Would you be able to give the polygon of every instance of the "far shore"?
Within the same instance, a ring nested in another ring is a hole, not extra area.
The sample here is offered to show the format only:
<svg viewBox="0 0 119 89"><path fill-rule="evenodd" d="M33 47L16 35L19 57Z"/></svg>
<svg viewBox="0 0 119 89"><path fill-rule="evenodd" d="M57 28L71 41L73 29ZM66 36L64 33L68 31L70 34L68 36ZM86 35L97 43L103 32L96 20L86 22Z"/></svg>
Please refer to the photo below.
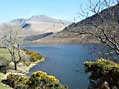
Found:
<svg viewBox="0 0 119 89"><path fill-rule="evenodd" d="M26 42L23 44L21 45L25 46L29 46L36 45L36 46L39 45L43 46L41 45L47 45L45 46L50 45L69 45L78 44L76 45L85 44L103 44L99 42L101 41L75 41L73 42L68 40L58 41L59 40L55 41L56 40L52 41L54 40L50 41L46 40L48 41L44 41L34 42L30 41L32 42Z"/></svg>

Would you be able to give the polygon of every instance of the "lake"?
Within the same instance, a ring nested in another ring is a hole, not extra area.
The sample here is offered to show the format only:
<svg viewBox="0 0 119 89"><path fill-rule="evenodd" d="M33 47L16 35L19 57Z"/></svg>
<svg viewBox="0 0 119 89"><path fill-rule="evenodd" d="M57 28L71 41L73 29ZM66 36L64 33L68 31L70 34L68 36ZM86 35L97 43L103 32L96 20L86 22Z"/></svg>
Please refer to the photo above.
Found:
<svg viewBox="0 0 119 89"><path fill-rule="evenodd" d="M103 50L104 48L104 46L97 44L84 44L76 45L72 44L70 45L61 45L43 46L44 45L38 46L39 45L26 46L27 49L35 51L46 57L46 61L42 63L38 64L32 68L31 69L29 72L30 72L30 74L33 72L41 70L48 73L49 74L56 76L61 82L62 83L68 85L70 89L87 89L88 85L88 74L86 73L85 72L83 63L86 61L93 61L99 58L99 55L97 55L97 52Z"/></svg>

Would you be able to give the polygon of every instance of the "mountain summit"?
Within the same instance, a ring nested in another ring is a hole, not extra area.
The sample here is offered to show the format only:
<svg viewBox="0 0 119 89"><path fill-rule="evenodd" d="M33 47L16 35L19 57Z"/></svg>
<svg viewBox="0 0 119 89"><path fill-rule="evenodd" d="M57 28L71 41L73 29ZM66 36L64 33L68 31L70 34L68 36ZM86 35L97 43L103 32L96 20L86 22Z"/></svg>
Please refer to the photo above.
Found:
<svg viewBox="0 0 119 89"><path fill-rule="evenodd" d="M32 18L26 19L22 18L18 19L15 19L10 22L18 24L21 28L22 27L23 28L23 32L22 32L24 36L29 36L41 34L52 32L53 33L61 31L66 26L70 24L70 22L64 20L58 19L53 18L45 15L39 15L35 16L30 17Z"/></svg>
<svg viewBox="0 0 119 89"><path fill-rule="evenodd" d="M54 18L44 15L36 15L38 16L33 16L27 20L32 21L37 21L46 22L55 23L59 23L66 24L70 22L66 21Z"/></svg>

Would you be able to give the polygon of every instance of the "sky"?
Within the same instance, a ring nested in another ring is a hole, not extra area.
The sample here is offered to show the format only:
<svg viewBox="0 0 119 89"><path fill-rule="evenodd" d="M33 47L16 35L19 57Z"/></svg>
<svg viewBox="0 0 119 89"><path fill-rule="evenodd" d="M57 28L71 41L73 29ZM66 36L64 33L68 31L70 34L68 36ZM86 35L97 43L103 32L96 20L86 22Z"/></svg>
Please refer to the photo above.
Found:
<svg viewBox="0 0 119 89"><path fill-rule="evenodd" d="M79 11L81 6L84 7L86 4L86 0L0 0L0 22L4 22L9 21L13 19L22 18L30 18L31 16L38 15L45 15L61 19L64 19L69 21L73 21L74 17L76 16ZM82 5L83 4L85 5Z"/></svg>
<svg viewBox="0 0 119 89"><path fill-rule="evenodd" d="M85 9L86 11L88 3L86 2L89 0L0 0L0 22L6 22L14 19L21 18L27 18L25 19L32 17L30 16L39 15L45 15L56 18L61 19L67 20L69 21L73 21L75 16L76 17L77 17L79 12L82 7L84 11Z"/></svg>

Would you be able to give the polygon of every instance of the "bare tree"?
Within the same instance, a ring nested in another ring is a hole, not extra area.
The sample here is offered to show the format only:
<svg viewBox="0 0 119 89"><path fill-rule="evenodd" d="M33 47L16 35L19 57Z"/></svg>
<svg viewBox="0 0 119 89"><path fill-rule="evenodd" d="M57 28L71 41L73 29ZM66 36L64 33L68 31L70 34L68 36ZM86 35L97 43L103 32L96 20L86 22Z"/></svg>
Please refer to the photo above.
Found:
<svg viewBox="0 0 119 89"><path fill-rule="evenodd" d="M104 16L101 12L101 11L103 8L107 8L111 7L111 4L114 3L110 0L99 0L95 5L94 7L91 3L91 0L89 0L90 2L90 9L93 13L98 15L100 19L101 22L102 23L97 26L94 24L92 24L97 30L98 35L97 33L96 35L99 39L101 42L105 44L111 48L119 55L119 41L118 37L119 37L118 35L119 31L118 33L119 26L118 22L114 21L117 19L116 16L117 12L116 14L115 10L112 9L108 10L108 14L110 17L111 21L110 22L112 23L105 22L105 20L106 20ZM115 1L118 5L118 0L116 0Z"/></svg>
<svg viewBox="0 0 119 89"><path fill-rule="evenodd" d="M20 27L16 25L10 25L12 24L9 25L7 24L4 29L5 31L6 29L6 32L3 39L4 39L4 43L3 41L5 47L7 48L11 56L12 61L14 64L14 69L17 70L17 65L21 60L22 59L21 55L21 51L20 46L18 42L18 37L19 39L18 34L18 33L20 29Z"/></svg>
<svg viewBox="0 0 119 89"><path fill-rule="evenodd" d="M110 47L113 51L109 52L112 53L117 53L115 54L119 55L119 35L118 37L119 31L119 24L117 18L117 14L119 13L115 12L118 10L116 10L112 7L110 6L114 3L117 4L119 3L118 0L98 0L95 4L91 1L93 0L89 0L90 5L89 7L90 11L98 16L98 21L100 21L97 26L97 24L95 23L90 24L97 30L95 31L97 31L95 35L100 41L100 42L105 44ZM92 81L91 79L91 84L93 85L89 86L89 89L99 89L99 86L104 85L105 85L105 79L97 79L97 81ZM116 81L117 85L113 85L113 84L108 85L108 88L104 88L107 89L118 89L119 87L117 82ZM106 10L106 14L105 11L102 12L103 8L104 9L107 8L109 9ZM96 87L94 88L90 88L91 86ZM112 79L111 81L113 82ZM93 76L92 74L91 76ZM102 76L101 74L100 76ZM105 77L107 77L106 75ZM115 77L114 75L113 77ZM108 79L110 79L109 77ZM101 89L103 89L102 87Z"/></svg>

